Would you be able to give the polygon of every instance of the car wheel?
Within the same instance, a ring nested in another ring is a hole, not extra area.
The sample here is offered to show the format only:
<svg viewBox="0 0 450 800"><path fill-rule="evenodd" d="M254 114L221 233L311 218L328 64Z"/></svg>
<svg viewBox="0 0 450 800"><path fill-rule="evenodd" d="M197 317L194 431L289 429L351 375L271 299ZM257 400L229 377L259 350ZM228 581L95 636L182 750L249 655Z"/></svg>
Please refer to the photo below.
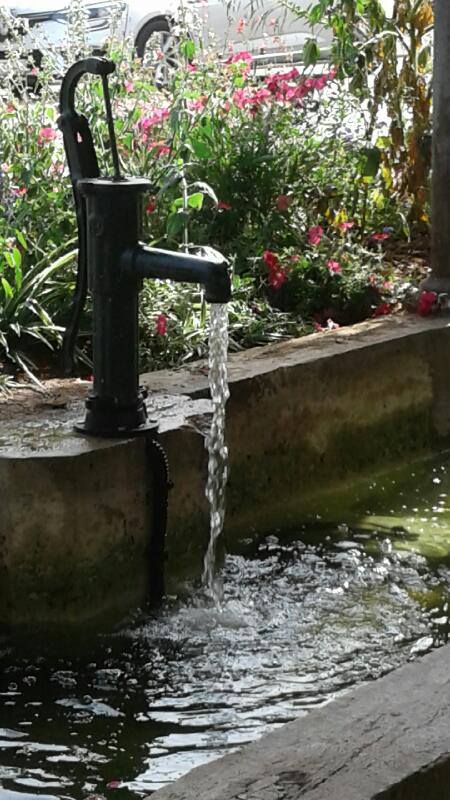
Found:
<svg viewBox="0 0 450 800"><path fill-rule="evenodd" d="M162 84L167 83L171 72L177 67L177 60L176 39L171 32L170 21L166 18L159 18L149 22L142 28L137 37L135 45L137 55L142 61L144 67L152 68L155 72L155 78L157 82Z"/></svg>

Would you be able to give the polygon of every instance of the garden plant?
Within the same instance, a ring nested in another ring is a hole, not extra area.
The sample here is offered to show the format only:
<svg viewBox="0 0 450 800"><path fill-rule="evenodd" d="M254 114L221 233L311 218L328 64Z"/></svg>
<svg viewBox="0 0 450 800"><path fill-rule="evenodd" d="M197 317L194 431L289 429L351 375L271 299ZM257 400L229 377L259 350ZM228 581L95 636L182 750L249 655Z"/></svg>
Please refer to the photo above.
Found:
<svg viewBox="0 0 450 800"><path fill-rule="evenodd" d="M233 273L233 301L229 304L231 349L235 349L327 329L393 311L401 293L392 283L391 267L384 257L385 242L396 236L408 235L417 221L426 226L428 166L426 144L429 126L428 45L421 43L431 24L427 1L411 3L418 13L406 22L408 2L398 3L395 30L384 27L376 0L324 1L312 5L310 15L333 26L335 43L330 63L318 63L319 54L312 39L305 48L305 62L258 74L249 51L201 47L200 39L186 35L186 11L181 8L173 64L163 86L157 77L160 71L139 62L130 43L115 40L113 14L107 55L118 64L112 82L114 119L123 173L149 177L154 188L145 203L145 235L147 243L186 250L208 244L228 257ZM32 68L33 88L26 87L27 66L21 34L11 16L0 5L0 16L10 29L10 53L0 90L0 360L7 375L17 370L31 378L57 368L61 335L69 315L77 263L76 225L61 135L57 125L59 76L72 61L87 54L82 1L72 2L66 52L56 54L44 48L41 66ZM174 366L204 354L208 335L208 313L199 288L147 280L141 302L141 368ZM101 84L93 79L81 85L77 102L93 125L97 146L102 147L102 172L112 172ZM400 40L404 46L416 30L414 63L397 74L394 49ZM79 352L80 368L89 374L90 331L88 314L82 324ZM372 37L360 45L351 44L352 25L363 22ZM383 98L387 98L388 122L378 123ZM271 36L271 19L260 21Z"/></svg>

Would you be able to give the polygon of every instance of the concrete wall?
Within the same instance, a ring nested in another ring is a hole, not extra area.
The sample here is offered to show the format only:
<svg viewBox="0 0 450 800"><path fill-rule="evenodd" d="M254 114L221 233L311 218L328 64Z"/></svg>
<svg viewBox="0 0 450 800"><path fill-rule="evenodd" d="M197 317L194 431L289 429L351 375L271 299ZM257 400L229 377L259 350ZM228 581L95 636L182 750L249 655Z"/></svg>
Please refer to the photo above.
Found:
<svg viewBox="0 0 450 800"><path fill-rule="evenodd" d="M410 317L373 322L240 353L230 358L230 398L227 417L227 434L230 457L230 479L227 494L226 538L228 547L237 547L240 540L297 524L304 515L318 509L329 492L350 486L363 475L386 464L448 446L450 434L450 330L447 319L424 320ZM79 400L68 400L64 409L49 409L24 417L19 407L0 426L0 621L61 621L86 619L107 611L117 613L144 600L148 592L152 502L149 492L151 477L146 470L142 441L111 442L86 439L72 434L72 422L84 414ZM179 370L142 376L150 391L150 414L159 421L160 439L168 456L174 488L170 491L166 572L170 591L199 574L209 533L208 508L203 494L208 466L203 440L210 414L204 365L198 364Z"/></svg>
<svg viewBox="0 0 450 800"><path fill-rule="evenodd" d="M292 527L309 514L319 512L324 502L333 502L333 495L347 491L365 476L386 465L450 446L450 331L447 320L423 320L412 318L366 323L343 330L250 350L230 358L230 398L227 409L227 440L230 456L230 473L227 493L226 546L233 549L242 538L257 537L272 530ZM198 572L209 529L200 484L206 480L206 456L193 433L179 463L176 432L161 437L172 465L175 488L171 498L168 535L168 576ZM142 376L150 392L168 391L202 398L208 391L204 367L195 364L182 370ZM187 505L185 487L192 487Z"/></svg>
<svg viewBox="0 0 450 800"><path fill-rule="evenodd" d="M450 796L450 685L449 680L450 644L413 663L405 666L374 682L356 689L339 699L284 726L238 752L192 770L183 778L151 795L152 800L295 800L301 797L305 800L447 800Z"/></svg>

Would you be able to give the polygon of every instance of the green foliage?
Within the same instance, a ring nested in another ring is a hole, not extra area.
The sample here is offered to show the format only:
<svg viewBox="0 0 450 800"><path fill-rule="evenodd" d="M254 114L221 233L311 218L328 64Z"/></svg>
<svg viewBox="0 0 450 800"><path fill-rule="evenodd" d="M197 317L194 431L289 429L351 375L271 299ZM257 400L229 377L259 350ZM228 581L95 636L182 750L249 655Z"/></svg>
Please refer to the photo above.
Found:
<svg viewBox="0 0 450 800"><path fill-rule="evenodd" d="M206 244L222 251L233 265L234 295L230 308L230 345L236 349L307 332L331 318L347 323L371 314L381 299L381 255L369 236L387 225L402 227L402 212L385 190L383 147L363 141L357 115L359 105L330 72L284 70L262 80L253 76L248 53L236 54L224 63L212 52L199 52L191 39L181 39L177 61L182 62L165 87L157 86L154 73L113 42L110 55L119 63L112 81L113 111L123 173L150 177L154 189L146 202L145 240L160 246L186 249ZM57 128L57 99L52 71L44 64L38 76L40 94L6 92L0 99L2 158L0 183L0 360L11 361L30 373L30 341L35 340L47 347L57 347L67 318L76 267L76 236L75 219L61 136ZM142 368L173 365L205 353L209 319L198 287L146 281L141 304ZM91 122L103 173L112 173L101 83L94 79L84 82L77 92L77 105ZM280 268L269 270L263 256L266 252L274 253ZM310 229L319 226L324 231L319 243L310 243ZM155 322L162 313L167 319L167 334L158 333ZM308 61L314 64L318 55L313 42L308 45ZM339 264L340 272L332 272L329 261Z"/></svg>
<svg viewBox="0 0 450 800"><path fill-rule="evenodd" d="M383 190L386 195L396 194L398 204L407 203L407 219L410 225L423 227L428 220L428 194L431 163L431 88L433 9L431 0L394 0L391 18L386 13L380 0L321 0L311 3L307 10L303 10L289 0L280 0L290 11L316 25L323 25L331 29L333 36L331 59L338 70L338 76L347 82L349 91L367 104L369 119L366 136L369 147L377 145L379 157L377 166L383 179ZM312 62L319 56L308 41L303 52L305 59ZM379 120L383 120L385 134L379 135ZM371 161L371 169L375 169L375 163Z"/></svg>

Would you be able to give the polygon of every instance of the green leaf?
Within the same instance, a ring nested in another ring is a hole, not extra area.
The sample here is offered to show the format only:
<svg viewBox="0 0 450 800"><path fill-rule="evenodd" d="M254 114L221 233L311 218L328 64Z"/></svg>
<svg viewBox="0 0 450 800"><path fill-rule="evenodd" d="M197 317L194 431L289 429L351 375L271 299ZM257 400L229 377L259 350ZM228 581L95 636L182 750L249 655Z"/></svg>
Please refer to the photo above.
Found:
<svg viewBox="0 0 450 800"><path fill-rule="evenodd" d="M192 60L195 54L195 45L191 38L180 43L179 48L180 53L188 60Z"/></svg>
<svg viewBox="0 0 450 800"><path fill-rule="evenodd" d="M194 153L198 158L203 159L207 159L212 158L214 154L212 150L208 144L203 141L199 139L191 138L190 142Z"/></svg>
<svg viewBox="0 0 450 800"><path fill-rule="evenodd" d="M196 192L188 196L188 206L199 211L203 207L204 195L200 192Z"/></svg>
<svg viewBox="0 0 450 800"><path fill-rule="evenodd" d="M363 163L362 172L363 177L369 177L374 178L377 174L380 166L381 160L381 152L378 147L373 147L371 148L366 148L363 152L365 159Z"/></svg>
<svg viewBox="0 0 450 800"><path fill-rule="evenodd" d="M11 286L7 280L6 278L2 277L1 280L5 296L6 296L7 300L12 299L14 294Z"/></svg>
<svg viewBox="0 0 450 800"><path fill-rule="evenodd" d="M176 238L176 236L183 228L188 218L188 216L181 210L170 214L167 220L167 234L169 238Z"/></svg>
<svg viewBox="0 0 450 800"><path fill-rule="evenodd" d="M308 39L305 43L303 50L303 58L306 66L315 65L320 57L320 49L315 39Z"/></svg>
<svg viewBox="0 0 450 800"><path fill-rule="evenodd" d="M14 247L12 253L13 259L13 263L15 267L19 267L20 269L22 262L22 257L20 252L17 247Z"/></svg>
<svg viewBox="0 0 450 800"><path fill-rule="evenodd" d="M211 186L207 183L203 181L197 181L193 183L192 182L191 186L200 189L203 193L207 195L212 199L214 203L218 204L218 199L217 195Z"/></svg>
<svg viewBox="0 0 450 800"><path fill-rule="evenodd" d="M17 239L19 243L23 248L25 250L27 250L27 246L25 238L23 234L20 230L15 230L15 234Z"/></svg>

